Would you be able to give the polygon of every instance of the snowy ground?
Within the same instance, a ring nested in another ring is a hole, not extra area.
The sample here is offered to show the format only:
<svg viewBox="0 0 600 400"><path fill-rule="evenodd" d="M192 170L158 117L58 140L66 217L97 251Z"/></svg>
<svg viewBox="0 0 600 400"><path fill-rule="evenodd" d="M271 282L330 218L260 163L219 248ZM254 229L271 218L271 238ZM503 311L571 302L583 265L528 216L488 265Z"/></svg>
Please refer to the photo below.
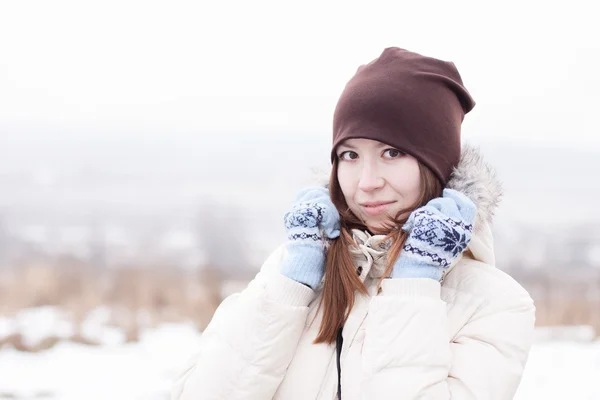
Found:
<svg viewBox="0 0 600 400"><path fill-rule="evenodd" d="M175 374L191 353L197 348L199 335L190 324L166 324L154 329L145 329L138 343L123 344L123 335L114 329L103 327L99 322L103 313L100 309L86 324L86 332L105 344L97 347L61 342L51 349L37 353L23 353L9 347L0 350L0 399L27 400L33 399L56 400L104 399L119 400L167 400L171 382ZM533 347L525 375L517 396L516 400L559 399L600 400L600 389L595 382L600 376L600 341L585 341L585 334L574 340L541 340ZM51 329L53 334L66 334L70 331L67 323L57 324L60 314L57 310L47 309L21 314L16 321L0 317L0 337L17 329L27 334L27 341L32 342L44 334L42 327L59 326Z"/></svg>
<svg viewBox="0 0 600 400"><path fill-rule="evenodd" d="M547 400L562 399L585 400L600 400L600 388L597 383L600 376L600 340L588 343L582 343L562 341L538 343L533 347L524 377L516 397L517 400L533 400L542 399Z"/></svg>

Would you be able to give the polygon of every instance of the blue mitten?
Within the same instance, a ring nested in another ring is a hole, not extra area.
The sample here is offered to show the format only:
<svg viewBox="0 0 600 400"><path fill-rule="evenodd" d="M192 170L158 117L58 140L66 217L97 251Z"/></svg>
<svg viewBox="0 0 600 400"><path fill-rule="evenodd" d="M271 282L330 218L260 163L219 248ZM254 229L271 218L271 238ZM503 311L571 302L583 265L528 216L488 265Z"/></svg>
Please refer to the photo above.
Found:
<svg viewBox="0 0 600 400"><path fill-rule="evenodd" d="M473 225L477 210L475 204L463 194L455 190L449 189L444 189L442 197L433 199L424 206L413 211L402 229L410 233L404 245L403 249L392 270L392 278L431 278L439 281L442 277L445 269L451 266L467 247L471 239Z"/></svg>
<svg viewBox="0 0 600 400"><path fill-rule="evenodd" d="M280 270L283 275L298 282L302 283L314 289L319 285L324 275L326 256L327 240L337 238L340 233L340 218L337 210L331 201L328 190L322 187L305 189L299 193L291 210L285 214L284 219L288 240L286 245L287 255L282 264Z"/></svg>

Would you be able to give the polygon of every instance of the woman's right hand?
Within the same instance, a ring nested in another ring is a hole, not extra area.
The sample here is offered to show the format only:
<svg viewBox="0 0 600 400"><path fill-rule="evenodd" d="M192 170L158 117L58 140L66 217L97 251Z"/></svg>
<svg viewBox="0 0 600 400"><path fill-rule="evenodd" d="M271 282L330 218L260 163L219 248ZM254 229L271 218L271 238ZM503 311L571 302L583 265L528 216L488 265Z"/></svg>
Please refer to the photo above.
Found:
<svg viewBox="0 0 600 400"><path fill-rule="evenodd" d="M328 189L321 187L312 187L303 190L297 195L296 200L290 211L286 213L284 217L285 225L288 235L288 239L295 241L304 237L309 237L313 240L306 244L319 244L323 245L327 239L334 239L338 237L340 233L340 218L337 210L331 201Z"/></svg>
<svg viewBox="0 0 600 400"><path fill-rule="evenodd" d="M328 189L321 187L311 187L300 191L290 211L285 214L284 219L288 239L287 246L287 256L282 265L281 272L288 277L315 289L323 278L325 266L327 242L340 236L340 216L330 197Z"/></svg>

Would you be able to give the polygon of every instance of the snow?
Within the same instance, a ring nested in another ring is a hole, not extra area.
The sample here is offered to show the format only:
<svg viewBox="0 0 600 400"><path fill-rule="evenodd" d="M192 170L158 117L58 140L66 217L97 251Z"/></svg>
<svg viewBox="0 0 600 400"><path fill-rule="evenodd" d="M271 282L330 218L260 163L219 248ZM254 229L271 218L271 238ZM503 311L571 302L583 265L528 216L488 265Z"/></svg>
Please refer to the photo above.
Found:
<svg viewBox="0 0 600 400"><path fill-rule="evenodd" d="M69 342L60 342L51 349L37 353L25 353L6 347L0 350L0 398L9 397L20 400L42 398L47 400L112 399L138 399L143 400L168 399L171 382L179 370L198 346L199 335L190 324L165 324L156 329L143 331L139 343L96 346L81 345Z"/></svg>
<svg viewBox="0 0 600 400"><path fill-rule="evenodd" d="M547 400L560 399L594 400L600 399L600 388L596 383L600 375L600 340L588 343L565 341L552 341L537 343L533 346L520 388L515 399L518 400L543 399Z"/></svg>
<svg viewBox="0 0 600 400"><path fill-rule="evenodd" d="M20 332L23 336L24 343L29 346L37 344L45 338L54 336L64 338L71 336L73 333L73 327L69 317L66 313L54 307L38 307L40 308L26 309L18 313L15 319L15 328L16 332Z"/></svg>
<svg viewBox="0 0 600 400"><path fill-rule="evenodd" d="M20 352L9 346L0 349L0 398L11 398L17 400L43 399L48 400L102 399L121 400L168 400L172 380L198 348L200 335L191 323L165 324L142 330L138 343L125 343L123 333L120 329L108 326L110 311L104 308L99 308L90 313L82 324L82 335L100 342L101 346L90 346L63 341L51 348L37 353ZM600 375L600 340L590 340L588 327L558 329L558 334L549 333L548 329L539 329L516 400L559 399L569 398L581 400L600 400L600 389L594 382ZM64 338L72 329L66 314L52 307L42 307L37 309L25 310L13 317L0 317L0 340L5 335L19 330L30 344L42 339L44 335L56 335Z"/></svg>

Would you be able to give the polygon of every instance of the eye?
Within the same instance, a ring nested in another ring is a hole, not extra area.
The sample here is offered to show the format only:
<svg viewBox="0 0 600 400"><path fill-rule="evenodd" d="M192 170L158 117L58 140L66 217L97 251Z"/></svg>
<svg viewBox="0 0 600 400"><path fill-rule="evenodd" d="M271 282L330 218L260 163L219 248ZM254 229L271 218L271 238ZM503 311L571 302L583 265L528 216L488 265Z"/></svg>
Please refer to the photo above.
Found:
<svg viewBox="0 0 600 400"><path fill-rule="evenodd" d="M383 154L387 157L386 158L392 159L399 158L404 155L406 154L396 149L390 148L385 150L384 150Z"/></svg>
<svg viewBox="0 0 600 400"><path fill-rule="evenodd" d="M358 154L356 152L352 151L345 151L341 153L338 156L341 161L350 161L355 159L358 158Z"/></svg>

